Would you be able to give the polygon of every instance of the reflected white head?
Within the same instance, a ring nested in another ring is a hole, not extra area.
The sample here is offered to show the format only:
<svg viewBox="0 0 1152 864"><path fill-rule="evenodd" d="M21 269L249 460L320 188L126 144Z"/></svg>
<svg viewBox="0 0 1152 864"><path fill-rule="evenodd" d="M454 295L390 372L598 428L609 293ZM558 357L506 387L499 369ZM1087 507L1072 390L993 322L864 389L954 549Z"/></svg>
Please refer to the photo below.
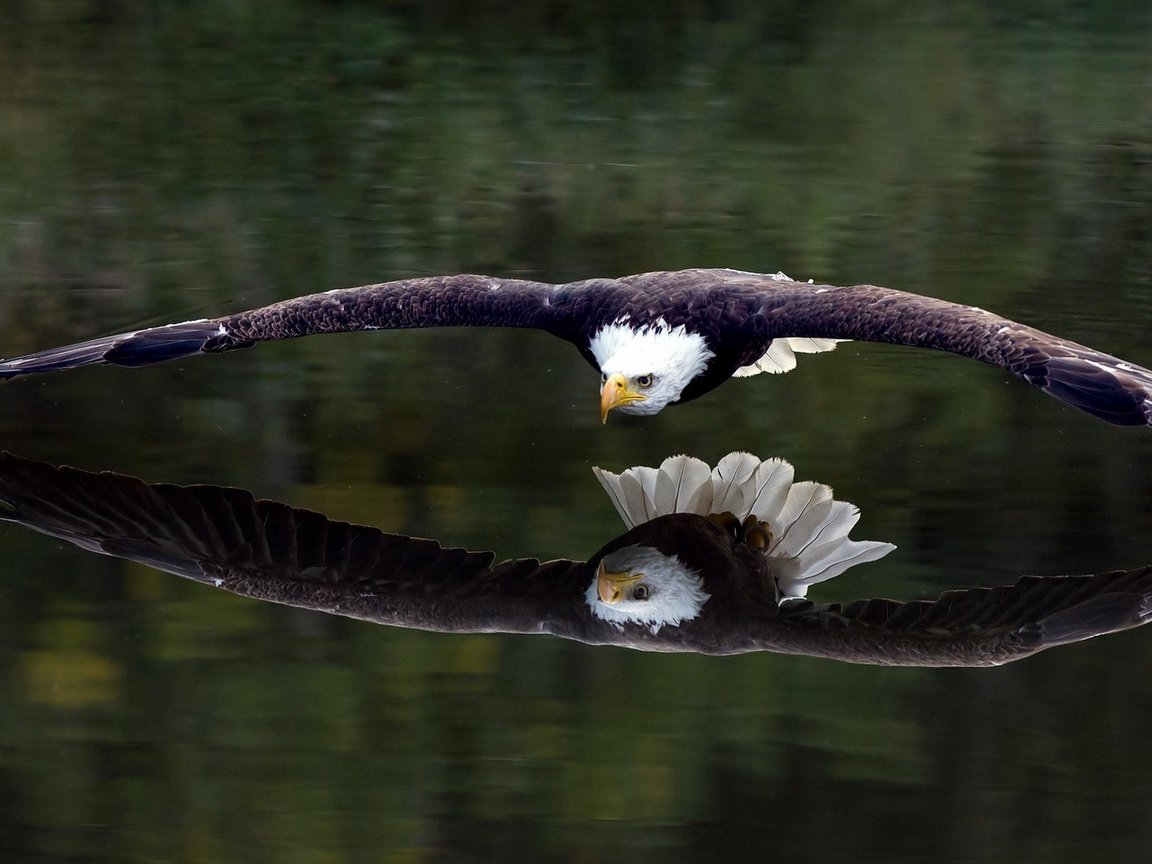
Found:
<svg viewBox="0 0 1152 864"><path fill-rule="evenodd" d="M675 626L686 620L694 620L710 596L704 589L700 574L686 566L675 556L667 556L653 548L639 545L626 547L609 554L602 559L596 577L586 590L586 601L594 616L618 625L635 623L648 626L653 634L663 626Z"/></svg>
<svg viewBox="0 0 1152 864"><path fill-rule="evenodd" d="M672 327L662 320L636 329L623 319L602 327L592 339L589 347L601 370L601 419L605 421L609 411L618 408L622 413L648 415L657 413L667 405L678 400L687 384L703 371L714 354L700 335L688 332L684 326Z"/></svg>

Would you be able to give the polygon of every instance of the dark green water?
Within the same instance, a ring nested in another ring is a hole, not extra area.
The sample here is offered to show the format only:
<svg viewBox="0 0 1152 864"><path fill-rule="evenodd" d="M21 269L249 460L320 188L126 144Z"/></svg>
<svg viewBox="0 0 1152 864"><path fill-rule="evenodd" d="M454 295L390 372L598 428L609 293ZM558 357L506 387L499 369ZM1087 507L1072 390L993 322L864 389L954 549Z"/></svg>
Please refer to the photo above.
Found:
<svg viewBox="0 0 1152 864"><path fill-rule="evenodd" d="M299 294L415 274L478 270L554 281L692 266L730 266L837 283L874 282L986 307L1143 364L1152 360L1152 18L1137 4L997 4L677 3L615 8L601 3L543 3L506 13L462 3L75 3L0 2L0 354L11 355L141 325L236 310ZM6 861L605 861L879 860L1026 861L1139 860L1152 840L1152 631L1133 631L987 671L880 670L770 655L720 659L654 656L527 637L461 637L403 632L248 602L0 525L0 855ZM586 556L617 531L617 519L589 468L651 464L680 451L713 461L733 448L784 457L864 510L857 536L896 542L894 555L821 586L820 597L931 596L951 586L1006 583L1023 573L1089 572L1152 563L1152 439L1146 431L1108 428L979 363L908 349L849 343L783 377L745 379L652 419L597 421L597 377L570 348L542 334L482 331L328 336L139 371L97 368L0 387L0 446L28 456L166 481L230 483L341 518L514 556Z"/></svg>

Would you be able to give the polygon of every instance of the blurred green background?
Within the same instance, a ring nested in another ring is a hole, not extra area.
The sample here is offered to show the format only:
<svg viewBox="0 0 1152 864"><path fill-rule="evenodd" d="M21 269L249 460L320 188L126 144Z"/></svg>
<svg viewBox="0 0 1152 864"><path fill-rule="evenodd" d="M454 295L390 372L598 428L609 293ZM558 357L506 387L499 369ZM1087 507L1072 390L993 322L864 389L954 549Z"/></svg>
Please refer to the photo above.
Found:
<svg viewBox="0 0 1152 864"><path fill-rule="evenodd" d="M1152 354L1152 14L1144 3L546 2L539 3L0 0L0 354L8 356L132 327L234 311L303 293L421 274L476 271L554 281L694 266L727 266L839 283L873 282L981 306L1150 366ZM1025 861L1138 860L1151 841L1152 632L1126 633L990 671L883 671L787 657L658 657L539 639L407 633L247 602L3 526L0 548L0 853L5 861L758 861L762 860ZM140 371L97 368L0 387L0 446L27 456L170 481L228 483L347 519L512 556L587 556L619 530L589 466L619 469L685 451L711 461L735 448L784 457L864 510L856 535L898 543L893 556L820 587L819 597L930 596L952 586L1007 583L1022 573L1091 572L1152 562L1152 445L1146 431L1109 428L986 366L924 351L850 343L783 376L738 381L656 418L597 420L597 377L570 347L535 332L450 331L325 336Z"/></svg>

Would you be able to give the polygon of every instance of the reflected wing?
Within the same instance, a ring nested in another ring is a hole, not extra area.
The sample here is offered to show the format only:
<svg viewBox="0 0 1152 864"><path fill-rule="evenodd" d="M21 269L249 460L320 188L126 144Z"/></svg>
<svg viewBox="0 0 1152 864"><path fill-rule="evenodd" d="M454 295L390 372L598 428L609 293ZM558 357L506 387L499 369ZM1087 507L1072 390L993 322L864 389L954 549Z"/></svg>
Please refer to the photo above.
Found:
<svg viewBox="0 0 1152 864"><path fill-rule="evenodd" d="M792 631L796 652L873 664L927 666L984 666L1009 662L1057 645L1066 644L1147 624L1152 614L1152 566L1138 569L1083 576L1047 577L1023 577L1011 586L950 591L933 601L900 602L875 599L820 606L807 602L787 603L781 613L783 623Z"/></svg>
<svg viewBox="0 0 1152 864"><path fill-rule="evenodd" d="M495 563L493 553L442 547L438 542L385 533L377 529L335 521L315 512L254 498L248 491L225 487L149 484L128 476L61 468L3 453L0 457L0 516L94 552L125 558L244 596L384 623L431 630L520 632L579 631L588 617L582 604L582 592L591 579L587 563L563 560L542 563L532 558Z"/></svg>

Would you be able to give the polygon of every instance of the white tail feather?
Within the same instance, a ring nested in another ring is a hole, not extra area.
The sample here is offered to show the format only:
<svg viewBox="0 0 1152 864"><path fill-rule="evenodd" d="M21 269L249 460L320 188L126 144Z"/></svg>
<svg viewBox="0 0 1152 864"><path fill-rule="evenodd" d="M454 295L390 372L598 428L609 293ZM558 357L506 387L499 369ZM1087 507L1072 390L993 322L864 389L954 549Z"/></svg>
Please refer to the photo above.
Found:
<svg viewBox="0 0 1152 864"><path fill-rule="evenodd" d="M747 490L746 499L743 510L763 521L771 521L775 520L788 497L794 482L794 469L791 464L781 459L771 459L763 462L757 467L752 487Z"/></svg>
<svg viewBox="0 0 1152 864"><path fill-rule="evenodd" d="M656 473L654 500L657 512L692 512L695 501L710 476L710 468L700 460L684 455L665 460Z"/></svg>
<svg viewBox="0 0 1152 864"><path fill-rule="evenodd" d="M761 463L756 457L749 453L733 452L722 458L712 473L712 496L709 513L736 512L744 507L747 486L754 476Z"/></svg>
<svg viewBox="0 0 1152 864"><path fill-rule="evenodd" d="M645 487L647 478L643 473L630 476L626 475L621 478L621 484L633 526L649 520L657 515L654 509L652 500Z"/></svg>
<svg viewBox="0 0 1152 864"><path fill-rule="evenodd" d="M629 528L634 527L630 517L626 499L623 492L620 475L605 471L597 466L593 466L593 472L609 496L618 514Z"/></svg>
<svg viewBox="0 0 1152 864"><path fill-rule="evenodd" d="M836 345L840 342L850 340L819 338L795 337L787 337L785 340L794 353L820 353L836 349Z"/></svg>
<svg viewBox="0 0 1152 864"><path fill-rule="evenodd" d="M830 487L811 481L802 481L792 485L788 492L786 500L772 522L775 539L775 546L781 546L784 554L798 542L789 537L794 526L805 512L816 510L822 504L831 500L832 496ZM829 506L819 510L821 516L827 512Z"/></svg>
<svg viewBox="0 0 1152 864"><path fill-rule="evenodd" d="M761 373L782 374L792 370L797 364L796 353L819 353L833 350L839 342L848 340L799 337L786 337L772 340L764 354L753 363L739 368L733 373L733 377L747 377Z"/></svg>

